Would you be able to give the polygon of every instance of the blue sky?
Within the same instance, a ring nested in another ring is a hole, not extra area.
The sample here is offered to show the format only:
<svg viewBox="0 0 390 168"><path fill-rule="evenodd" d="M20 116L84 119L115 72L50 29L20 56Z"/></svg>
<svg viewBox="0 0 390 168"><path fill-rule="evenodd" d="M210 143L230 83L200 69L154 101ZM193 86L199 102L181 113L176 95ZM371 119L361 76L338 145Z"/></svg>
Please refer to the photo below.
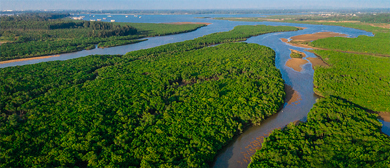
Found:
<svg viewBox="0 0 390 168"><path fill-rule="evenodd" d="M54 9L85 9L87 10L92 9L96 10L105 9L313 9L336 8L390 8L390 0L0 0L0 10L31 10Z"/></svg>

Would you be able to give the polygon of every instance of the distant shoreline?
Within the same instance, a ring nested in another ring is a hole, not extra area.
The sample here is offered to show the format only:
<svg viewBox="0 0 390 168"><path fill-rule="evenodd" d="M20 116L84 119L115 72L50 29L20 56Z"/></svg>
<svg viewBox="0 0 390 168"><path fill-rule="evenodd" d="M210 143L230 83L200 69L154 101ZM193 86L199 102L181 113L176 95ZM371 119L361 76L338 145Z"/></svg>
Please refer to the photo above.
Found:
<svg viewBox="0 0 390 168"><path fill-rule="evenodd" d="M170 22L168 23L162 23L165 24L173 24L177 25L190 24L200 24L209 25L213 23L199 22Z"/></svg>

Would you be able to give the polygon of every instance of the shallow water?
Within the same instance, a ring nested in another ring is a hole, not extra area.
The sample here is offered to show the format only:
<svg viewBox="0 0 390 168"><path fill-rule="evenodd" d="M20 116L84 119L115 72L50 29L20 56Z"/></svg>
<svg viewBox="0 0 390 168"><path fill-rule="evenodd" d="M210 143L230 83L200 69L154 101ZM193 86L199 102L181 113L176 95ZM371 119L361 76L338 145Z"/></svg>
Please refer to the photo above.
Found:
<svg viewBox="0 0 390 168"><path fill-rule="evenodd" d="M308 113L318 97L314 95L313 86L313 79L314 71L310 63L303 65L300 73L284 65L290 57L291 49L297 50L305 53L309 57L317 57L312 53L303 50L306 48L295 47L288 45L281 41L280 38L287 38L302 34L309 34L322 31L329 31L347 34L351 37L355 37L359 35L370 35L365 32L347 28L332 26L305 25L299 24L282 24L302 27L306 27L308 29L292 32L272 33L250 38L245 42L254 43L267 46L276 51L276 66L281 72L286 84L290 86L297 92L298 92L301 98L298 102L290 104L286 103L280 112L265 120L258 126L253 126L237 137L217 156L214 167L247 167L250 161L250 156L251 156L260 148L263 137L265 137L275 129L282 128L291 122L299 120L304 122Z"/></svg>
<svg viewBox="0 0 390 168"><path fill-rule="evenodd" d="M212 24L192 32L181 34L165 36L147 38L148 40L140 43L101 49L98 48L90 50L86 50L73 53L62 54L58 57L9 63L5 64L0 64L0 68L51 61L71 59L96 54L125 54L126 52L149 48L171 43L188 40L203 36L212 33L231 30L238 25L255 25L257 24L277 26L282 25L302 27L306 27L308 29L292 32L283 32L266 34L250 38L245 42L254 43L267 46L275 50L276 54L275 65L281 72L286 84L292 87L300 96L302 100L289 104L285 103L284 108L278 113L265 120L258 126L253 126L249 128L242 134L236 137L225 147L221 150L215 159L212 167L247 167L250 161L250 157L260 148L263 137L275 129L284 127L289 123L299 120L305 121L307 115L317 98L313 91L313 77L314 71L310 63L306 64L302 66L303 70L301 72L297 72L290 68L285 66L286 61L290 58L290 49L293 49L304 52L308 57L316 57L313 53L307 52L302 48L287 45L280 40L280 38L287 38L298 35L326 31L336 32L346 34L350 37L356 37L359 35L365 35L372 36L372 33L350 28L335 26L314 25L272 22L239 22L205 19L198 19L194 17L256 17L265 15L255 15L142 15L142 18L136 18L131 15L127 18L123 15L113 15L109 18L105 15L95 15L95 17L86 15L85 20L107 18L107 20L116 20L116 22L135 22L152 23L175 22L208 22ZM381 121L384 125L381 131L389 135L390 133L390 123Z"/></svg>

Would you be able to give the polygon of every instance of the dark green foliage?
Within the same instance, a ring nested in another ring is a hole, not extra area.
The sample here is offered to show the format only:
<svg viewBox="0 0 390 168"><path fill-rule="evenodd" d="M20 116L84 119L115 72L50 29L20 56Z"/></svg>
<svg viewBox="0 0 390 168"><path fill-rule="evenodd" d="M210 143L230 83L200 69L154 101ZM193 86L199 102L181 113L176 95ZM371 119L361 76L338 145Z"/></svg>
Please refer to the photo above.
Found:
<svg viewBox="0 0 390 168"><path fill-rule="evenodd" d="M208 35L192 40L164 45L158 47L130 52L125 55L119 60L110 63L109 65L116 63L123 63L139 59L160 57L162 55L178 53L202 48L211 45L223 43L243 41L247 38L256 35L278 31L289 31L298 30L298 28L281 26L280 27L259 25L257 26L237 26L232 31L212 34ZM22 85L23 88L28 88L26 91L18 94L30 94L31 89L37 89L39 86L29 87L32 82L28 80L36 80L33 82L42 82L46 76L51 76L50 72L55 73L52 75L60 75L54 71L45 71L44 67L51 69L58 68L57 64L50 62L44 63L24 66L20 67L21 71L19 72L19 67L13 67L0 69L0 73L3 79L8 79L6 80L1 80L1 86L7 86L11 89L17 83ZM2 106L0 106L0 111L6 106L10 106L13 110L6 110L10 113L16 113L18 107L27 101L18 101L17 95L11 95L22 90L18 89L10 92L4 89L4 94L11 99L6 101L2 98ZM77 61L82 61L82 58L74 60L76 62L71 65L62 65L75 68L75 72L81 71L73 66L80 63ZM22 73L33 75L35 76L24 82ZM97 59L98 64L94 63L89 63L90 67L99 66L101 61ZM31 67L38 67L42 66L40 71L30 71ZM21 102L15 106L13 102ZM46 83L49 84L53 83L53 80ZM85 64L80 64L80 67L87 65ZM63 83L67 83L67 81L60 81ZM42 87L47 87L46 84ZM72 72L70 75L74 75ZM63 78L67 80L67 77ZM87 59L85 62L88 63ZM14 74L14 76L9 74Z"/></svg>
<svg viewBox="0 0 390 168"><path fill-rule="evenodd" d="M99 49L100 48L103 48L117 46L121 45L132 44L148 40L146 39L142 39L144 40L120 40L114 41L102 42L98 44Z"/></svg>
<svg viewBox="0 0 390 168"><path fill-rule="evenodd" d="M145 167L156 166L205 167L207 162L211 162L219 149L250 121L257 122L276 112L283 103L283 81L279 72L274 66L274 53L271 49L253 44L224 44L216 47L140 60L121 65L102 68L97 71L96 79L68 87L53 88L45 94L22 105L20 110L27 112L26 121L14 123L14 115L9 116L3 125L1 147L13 150L1 151L7 156L18 156L18 158L3 159L4 166L30 166L35 165L58 166L73 166L84 163L90 166L140 166Z"/></svg>
<svg viewBox="0 0 390 168"><path fill-rule="evenodd" d="M3 15L0 19L1 30L0 28L0 40L8 42L0 46L1 53L0 57L0 61L38 56L64 53L78 51L85 49L90 49L99 42L101 47L108 47L134 43L140 41L134 40L137 39L152 36L156 36L181 33L195 30L200 27L205 26L201 24L193 25L154 24L148 23L117 23L95 22L83 21L55 20L33 16L38 19L33 19L16 16L11 17ZM135 28L131 25L138 26Z"/></svg>
<svg viewBox="0 0 390 168"><path fill-rule="evenodd" d="M377 115L369 113L354 104L338 98L325 98L318 101L309 113L307 122L302 123L297 126L290 124L282 130L274 130L270 136L266 138L261 149L252 158L252 162L248 167L345 167L389 167L390 163L390 139L387 135L380 133L381 124L377 119Z"/></svg>
<svg viewBox="0 0 390 168"><path fill-rule="evenodd" d="M296 52L292 52L290 55L291 58L302 58L302 55Z"/></svg>
<svg viewBox="0 0 390 168"><path fill-rule="evenodd" d="M327 63L331 65L330 67L320 67L315 70L314 78L315 92L323 96L330 96L330 95L342 97L354 103L374 111L390 111L390 57L378 57L363 55L351 54L332 51L316 50L315 53L321 56Z"/></svg>
<svg viewBox="0 0 390 168"><path fill-rule="evenodd" d="M291 50L290 57L293 58L303 58L305 56L304 53L298 52L300 51Z"/></svg>
<svg viewBox="0 0 390 168"><path fill-rule="evenodd" d="M123 167L208 167L208 163L212 162L217 151L229 142L235 134L243 130L245 125L256 123L273 114L283 105L284 85L279 71L274 66L274 53L272 49L254 44L234 43L204 48L209 45L241 40L254 35L277 31L298 30L292 27L252 26L240 26L229 32L211 34L194 40L131 52L123 56L90 56L71 60L50 62L18 67L0 68L1 79L0 154L0 167L54 167L58 166L73 167L100 167L104 166Z"/></svg>

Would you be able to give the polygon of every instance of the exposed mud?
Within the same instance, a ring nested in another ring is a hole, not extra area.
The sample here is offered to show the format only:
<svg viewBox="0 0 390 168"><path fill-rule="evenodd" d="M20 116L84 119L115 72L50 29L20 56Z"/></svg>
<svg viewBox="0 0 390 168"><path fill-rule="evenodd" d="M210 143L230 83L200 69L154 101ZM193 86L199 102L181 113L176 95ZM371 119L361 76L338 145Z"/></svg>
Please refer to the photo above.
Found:
<svg viewBox="0 0 390 168"><path fill-rule="evenodd" d="M288 60L285 65L295 70L296 71L300 72L302 71L302 67L301 66L306 64L307 62L308 64L308 61L301 58L292 58Z"/></svg>
<svg viewBox="0 0 390 168"><path fill-rule="evenodd" d="M349 35L339 33L331 32L316 32L318 33L310 34L305 34L291 37L292 41L290 42L307 42L316 40L331 37L346 37Z"/></svg>
<svg viewBox="0 0 390 168"><path fill-rule="evenodd" d="M380 119L381 119L386 122L390 122L390 112L379 112L378 114Z"/></svg>
<svg viewBox="0 0 390 168"><path fill-rule="evenodd" d="M51 56L45 56L35 57L29 58L17 59L4 61L0 61L0 64L12 63L13 62L26 61L31 60L44 59L46 58L57 57L61 55L53 55Z"/></svg>
<svg viewBox="0 0 390 168"><path fill-rule="evenodd" d="M286 95L285 102L286 102L290 105L295 105L300 103L300 100L302 100L301 95L290 86L289 85L285 85L285 89Z"/></svg>
<svg viewBox="0 0 390 168"><path fill-rule="evenodd" d="M306 59L307 59L311 62L313 70L315 66L325 66L325 67L329 65L325 63L322 59L318 58L307 57Z"/></svg>
<svg viewBox="0 0 390 168"><path fill-rule="evenodd" d="M317 49L321 49L323 48L318 48L307 45L306 44L296 43L289 42L289 40L285 38L280 38L281 41L286 43L292 46L306 48Z"/></svg>

